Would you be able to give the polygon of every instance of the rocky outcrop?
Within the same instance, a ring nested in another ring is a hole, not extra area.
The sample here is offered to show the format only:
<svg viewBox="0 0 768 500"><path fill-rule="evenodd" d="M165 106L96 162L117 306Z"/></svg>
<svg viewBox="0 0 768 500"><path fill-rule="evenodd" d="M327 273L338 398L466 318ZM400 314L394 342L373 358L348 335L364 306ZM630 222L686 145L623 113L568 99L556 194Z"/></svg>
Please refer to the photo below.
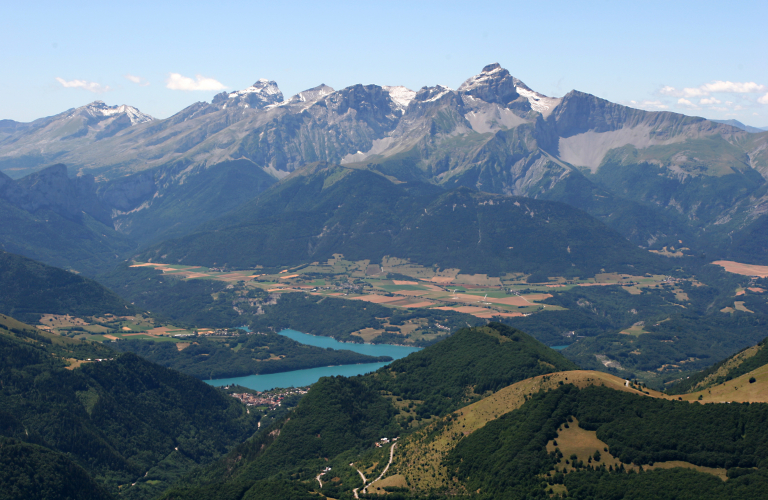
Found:
<svg viewBox="0 0 768 500"><path fill-rule="evenodd" d="M79 219L83 213L87 214L108 226L112 226L111 213L101 202L96 195L96 185L93 176L85 175L70 179L67 174L66 165L58 164L46 168L16 181L12 181L8 178L0 179L0 194L3 198L19 208L31 213L44 209L50 210L69 219Z"/></svg>

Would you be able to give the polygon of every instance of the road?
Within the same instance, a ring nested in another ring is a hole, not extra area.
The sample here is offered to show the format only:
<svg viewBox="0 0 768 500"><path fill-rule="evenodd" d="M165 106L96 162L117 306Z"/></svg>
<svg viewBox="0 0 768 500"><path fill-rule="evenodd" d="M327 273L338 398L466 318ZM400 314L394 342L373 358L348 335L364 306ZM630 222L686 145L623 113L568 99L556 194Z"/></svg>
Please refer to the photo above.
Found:
<svg viewBox="0 0 768 500"><path fill-rule="evenodd" d="M394 452L397 443L393 443L390 448L390 453L389 460L387 464L381 474L375 479L369 483L363 473L359 469L355 468L361 477L363 482L362 492L366 494L367 487L383 478L387 472L393 460ZM361 488L354 488L353 493L355 498L359 500L358 491ZM354 467L353 462L349 465Z"/></svg>

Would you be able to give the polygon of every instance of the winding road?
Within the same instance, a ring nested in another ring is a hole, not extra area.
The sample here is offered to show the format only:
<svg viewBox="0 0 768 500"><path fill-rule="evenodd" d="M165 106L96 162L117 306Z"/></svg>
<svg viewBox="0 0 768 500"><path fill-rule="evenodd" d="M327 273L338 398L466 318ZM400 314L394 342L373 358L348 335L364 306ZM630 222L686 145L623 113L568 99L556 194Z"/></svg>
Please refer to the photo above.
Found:
<svg viewBox="0 0 768 500"><path fill-rule="evenodd" d="M365 476L359 469L355 468L361 477L363 481L362 493L366 493L367 486L369 486L383 478L387 472L393 460L394 452L397 443L394 441L390 448L390 453L389 460L387 464L381 474L375 479L369 483L367 481ZM353 493L355 498L359 500L358 491L361 488L354 488ZM349 465L354 467L353 462ZM319 475L318 480L319 482Z"/></svg>

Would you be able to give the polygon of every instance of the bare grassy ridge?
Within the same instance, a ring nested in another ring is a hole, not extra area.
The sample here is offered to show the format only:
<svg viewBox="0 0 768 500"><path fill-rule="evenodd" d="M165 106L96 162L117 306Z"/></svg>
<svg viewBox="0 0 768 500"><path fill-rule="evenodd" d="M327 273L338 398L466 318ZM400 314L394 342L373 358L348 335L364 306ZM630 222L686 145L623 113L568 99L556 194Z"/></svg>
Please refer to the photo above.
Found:
<svg viewBox="0 0 768 500"><path fill-rule="evenodd" d="M572 384L579 388L591 386L601 386L620 391L662 399L680 399L693 403L768 402L768 364L752 372L706 390L679 396L670 396L651 389L638 390L627 384L626 380L603 372L579 370L553 373L532 378L511 385L475 403L460 409L402 440L396 452L392 470L393 475L402 476L410 487L419 491L428 491L435 488L461 493L464 489L448 472L442 464L444 459L462 438L483 427L489 422L522 406L530 396L541 390L554 390L562 384ZM573 470L564 463L573 453L586 464L595 451L601 451L601 462L592 464L618 467L620 462L606 451L607 445L596 437L596 432L579 428L575 420L568 428L562 428L556 446L551 440L547 446L547 452L559 447L564 456L558 465L559 470ZM651 468L671 468L678 467L691 468L714 475L725 480L725 469L703 467L680 461L656 462ZM624 464L626 470L638 470L637 466ZM753 377L757 378L754 383L747 382Z"/></svg>

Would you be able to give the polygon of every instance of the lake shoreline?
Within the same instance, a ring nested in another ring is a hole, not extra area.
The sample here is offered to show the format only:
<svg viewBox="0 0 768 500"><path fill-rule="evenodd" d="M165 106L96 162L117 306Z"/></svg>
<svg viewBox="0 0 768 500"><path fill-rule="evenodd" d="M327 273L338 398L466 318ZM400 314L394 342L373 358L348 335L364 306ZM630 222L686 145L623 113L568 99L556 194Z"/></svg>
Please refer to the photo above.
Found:
<svg viewBox="0 0 768 500"><path fill-rule="evenodd" d="M420 351L420 347L389 344L379 344L348 342L339 341L331 337L307 334L290 329L286 329L277 333L300 343L325 348L331 348L337 350L350 350L357 353L375 356L389 356L393 360L370 363L359 363L340 365L334 365L281 372L204 380L208 384L214 386L238 385L259 391L271 390L277 387L302 387L310 385L325 376L355 376L372 372L412 353Z"/></svg>

